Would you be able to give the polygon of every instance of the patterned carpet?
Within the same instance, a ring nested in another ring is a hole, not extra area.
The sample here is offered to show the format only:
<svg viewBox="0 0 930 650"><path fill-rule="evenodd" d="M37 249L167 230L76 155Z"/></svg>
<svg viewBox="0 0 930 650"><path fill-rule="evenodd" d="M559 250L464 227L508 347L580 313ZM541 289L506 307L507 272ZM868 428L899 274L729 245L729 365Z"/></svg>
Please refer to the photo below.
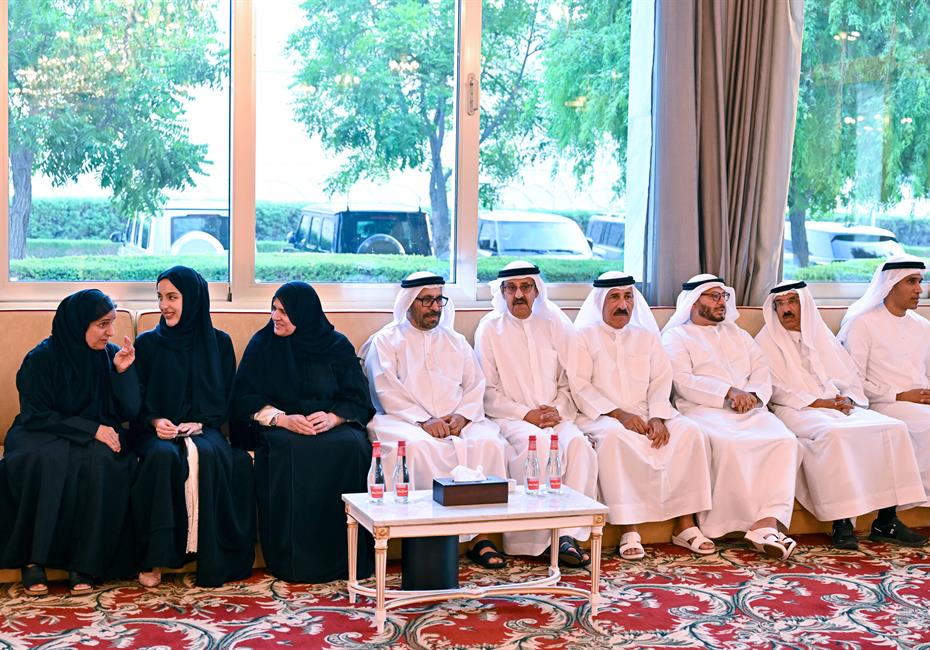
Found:
<svg viewBox="0 0 930 650"><path fill-rule="evenodd" d="M258 570L248 581L213 590L193 588L190 576L170 575L160 587L146 590L131 582L107 584L88 596L70 597L62 583L54 583L48 597L28 598L19 584L0 586L0 648L313 648L518 648L522 649L635 647L716 648L930 648L930 549L903 549L864 541L860 552L838 551L825 546L825 536L807 536L789 564L775 563L735 542L720 544L720 553L699 560L671 545L650 546L644 562L621 562L611 551L604 557L602 591L608 602L592 621L586 601L540 596L517 596L480 600L462 600L389 612L384 635L374 635L373 614L363 597L357 606L349 605L343 582L317 586L286 584ZM545 570L542 563L516 558L504 572L485 572L462 560L462 583L488 584L506 578L516 581ZM586 588L590 574L573 569L565 581ZM398 583L398 565L391 563L389 580Z"/></svg>

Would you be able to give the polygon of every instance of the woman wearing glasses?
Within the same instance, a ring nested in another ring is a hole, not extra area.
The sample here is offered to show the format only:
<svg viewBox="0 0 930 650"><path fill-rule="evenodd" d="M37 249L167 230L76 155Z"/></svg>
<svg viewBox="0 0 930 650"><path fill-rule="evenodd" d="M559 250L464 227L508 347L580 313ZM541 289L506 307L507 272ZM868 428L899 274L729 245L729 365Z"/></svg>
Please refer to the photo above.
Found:
<svg viewBox="0 0 930 650"><path fill-rule="evenodd" d="M291 282L280 287L273 297L270 322L253 336L244 354L236 376L233 406L233 444L255 450L255 471L261 545L267 566L272 575L291 582L318 583L347 578L348 563L345 514L340 494L365 491L371 450L364 427L374 413L364 375L352 344L328 322L314 288L304 282ZM371 542L358 544L358 576L367 577L373 569Z"/></svg>

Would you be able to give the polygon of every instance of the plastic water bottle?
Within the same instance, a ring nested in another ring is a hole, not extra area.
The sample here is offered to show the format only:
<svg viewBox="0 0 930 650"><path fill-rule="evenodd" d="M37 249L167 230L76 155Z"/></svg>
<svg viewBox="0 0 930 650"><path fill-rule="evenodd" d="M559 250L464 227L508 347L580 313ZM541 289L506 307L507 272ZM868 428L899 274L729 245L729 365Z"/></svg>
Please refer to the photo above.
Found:
<svg viewBox="0 0 930 650"><path fill-rule="evenodd" d="M372 443L372 460L367 479L369 497L371 502L378 503L382 503L384 499L385 483L385 478L382 464L381 451L381 443L376 441Z"/></svg>
<svg viewBox="0 0 930 650"><path fill-rule="evenodd" d="M550 440L550 446L549 455L546 467L547 481L547 488L549 493L556 494L561 493L562 489L562 483L561 479L562 473L562 467L559 450L558 441L558 435L552 432Z"/></svg>
<svg viewBox="0 0 930 650"><path fill-rule="evenodd" d="M407 463L406 446L406 441L401 440L398 444L398 455L393 472L392 480L395 496L395 501L401 503L407 503L409 498L410 477Z"/></svg>
<svg viewBox="0 0 930 650"><path fill-rule="evenodd" d="M540 494L540 467L537 455L536 436L530 435L527 455L524 468L525 476L525 489L527 494L537 496Z"/></svg>

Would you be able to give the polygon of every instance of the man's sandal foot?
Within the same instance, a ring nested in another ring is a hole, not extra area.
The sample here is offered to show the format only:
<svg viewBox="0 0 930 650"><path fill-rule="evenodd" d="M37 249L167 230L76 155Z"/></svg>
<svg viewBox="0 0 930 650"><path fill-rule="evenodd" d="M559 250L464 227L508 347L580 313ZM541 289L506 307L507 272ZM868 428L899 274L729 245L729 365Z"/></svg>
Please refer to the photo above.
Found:
<svg viewBox="0 0 930 650"><path fill-rule="evenodd" d="M490 569L498 569L507 567L507 560L505 555L499 551L492 541L486 539L478 542L468 549L466 553L467 557L473 562L483 568ZM492 550L485 552L481 552L489 548Z"/></svg>

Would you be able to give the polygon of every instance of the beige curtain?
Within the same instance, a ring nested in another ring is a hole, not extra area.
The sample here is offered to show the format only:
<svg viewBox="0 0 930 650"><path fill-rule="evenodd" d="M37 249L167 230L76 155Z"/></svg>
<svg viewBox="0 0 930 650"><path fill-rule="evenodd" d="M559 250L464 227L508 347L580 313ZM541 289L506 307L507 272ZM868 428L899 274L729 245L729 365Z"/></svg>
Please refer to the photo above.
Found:
<svg viewBox="0 0 930 650"><path fill-rule="evenodd" d="M798 88L803 20L803 0L656 0L656 38L657 54L654 72L654 122L656 126L648 233L658 238L648 246L654 254L647 257L647 289L654 304L673 304L681 281L698 272L718 273L734 287L739 305L760 305L769 287L778 280ZM662 137L661 126L672 119L680 125L675 138ZM670 267L662 262L673 256L678 261Z"/></svg>

